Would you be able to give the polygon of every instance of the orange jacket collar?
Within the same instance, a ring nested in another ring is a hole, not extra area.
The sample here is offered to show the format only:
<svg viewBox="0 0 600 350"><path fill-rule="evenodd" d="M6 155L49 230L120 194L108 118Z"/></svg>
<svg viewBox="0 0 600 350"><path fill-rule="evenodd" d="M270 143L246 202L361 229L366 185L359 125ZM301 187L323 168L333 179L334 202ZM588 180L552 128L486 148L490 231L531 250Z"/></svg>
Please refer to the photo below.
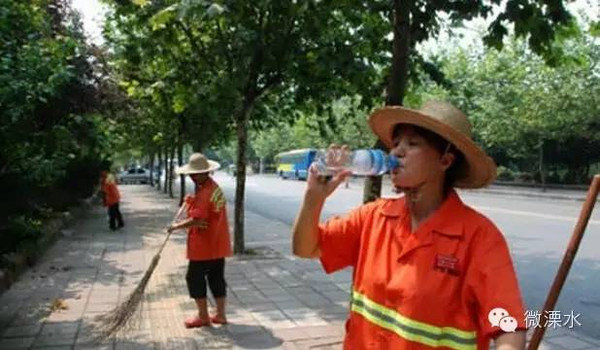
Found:
<svg viewBox="0 0 600 350"><path fill-rule="evenodd" d="M450 218L460 217L461 213L464 209L464 205L462 201L453 189L448 195L446 199L438 209L428 218L422 223L418 229L420 231L426 227L435 232L450 236L463 237L464 228L461 220L447 220ZM381 214L390 218L396 218L401 217L403 220L405 215L408 215L408 210L405 201L405 197L388 201L381 207Z"/></svg>

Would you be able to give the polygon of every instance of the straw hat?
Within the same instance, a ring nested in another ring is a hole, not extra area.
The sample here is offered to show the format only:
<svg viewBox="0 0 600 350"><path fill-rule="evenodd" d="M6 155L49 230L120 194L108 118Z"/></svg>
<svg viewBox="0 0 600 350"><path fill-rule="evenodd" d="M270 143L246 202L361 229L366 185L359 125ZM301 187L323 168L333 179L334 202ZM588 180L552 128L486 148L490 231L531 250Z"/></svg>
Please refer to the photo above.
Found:
<svg viewBox="0 0 600 350"><path fill-rule="evenodd" d="M460 168L454 186L460 188L478 188L488 186L496 178L496 166L494 162L481 148L476 145L472 139L471 125L465 114L449 103L440 101L428 101L418 110L394 106L389 106L375 110L369 117L368 122L372 130L388 148L393 148L392 135L394 128L397 124L408 124L418 126L429 130L439 135L454 145L464 156L465 160Z"/></svg>
<svg viewBox="0 0 600 350"><path fill-rule="evenodd" d="M189 157L189 162L181 167L177 168L176 172L181 175L190 174L195 174L211 172L220 168L220 163L207 159L203 154L199 153L194 153Z"/></svg>

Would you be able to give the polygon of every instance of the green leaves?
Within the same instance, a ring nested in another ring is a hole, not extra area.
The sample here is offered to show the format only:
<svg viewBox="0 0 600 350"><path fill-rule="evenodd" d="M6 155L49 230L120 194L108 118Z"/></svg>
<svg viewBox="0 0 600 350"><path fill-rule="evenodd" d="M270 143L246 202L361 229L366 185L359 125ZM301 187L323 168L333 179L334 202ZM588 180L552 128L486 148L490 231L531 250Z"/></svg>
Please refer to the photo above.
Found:
<svg viewBox="0 0 600 350"><path fill-rule="evenodd" d="M220 15L225 12L225 11L224 7L223 7L218 4L214 3L210 5L206 11L207 16L210 18L216 17L216 16Z"/></svg>
<svg viewBox="0 0 600 350"><path fill-rule="evenodd" d="M163 9L158 12L153 16L149 20L153 30L164 29L176 16L178 6L175 4L167 7Z"/></svg>
<svg viewBox="0 0 600 350"><path fill-rule="evenodd" d="M78 19L67 6L58 11L51 0L12 1L0 0L0 97L0 189L5 195L0 202L0 209L5 215L0 221L0 235L4 235L2 229L7 218L13 215L34 215L38 208L47 207L60 209L81 196L90 194L96 183L99 160L105 141L95 119L90 115L99 104L98 98L102 77L93 65L95 60L85 42ZM86 165L91 173L82 172L80 168L75 169L74 164Z"/></svg>
<svg viewBox="0 0 600 350"><path fill-rule="evenodd" d="M475 137L501 165L522 171L538 171L540 147L545 154L545 165L557 174L553 181L586 181L586 172L581 170L600 160L599 146L600 132L598 90L600 86L598 75L592 73L594 62L598 62L599 53L590 36L582 35L563 40L561 46L569 56L564 56L559 65L552 67L548 66L544 59L532 52L523 40L511 38L502 51L487 50L482 57L469 55L467 51L453 50L442 61L445 76L453 83L448 91L431 85L418 88L414 93L421 96L423 100L433 97L450 99L468 114L474 126Z"/></svg>
<svg viewBox="0 0 600 350"><path fill-rule="evenodd" d="M490 47L502 49L504 39L508 34L508 26L512 25L516 37L526 39L531 50L545 58L546 62L551 65L557 65L561 55L560 47L553 45L553 40L572 36L576 34L576 28L571 15L565 8L563 1L539 1L508 0L504 10L490 25L488 32L483 42Z"/></svg>
<svg viewBox="0 0 600 350"><path fill-rule="evenodd" d="M174 113L178 114L183 113L187 106L187 101L186 91L183 91L183 89L180 89L179 93L176 93L173 97L173 101L172 108Z"/></svg>
<svg viewBox="0 0 600 350"><path fill-rule="evenodd" d="M191 23L215 18L225 12L225 8L217 3L210 3L206 1L198 0L186 0L174 3L160 10L149 19L153 30L165 29L167 25L172 25L174 20L181 21L185 23Z"/></svg>
<svg viewBox="0 0 600 350"><path fill-rule="evenodd" d="M332 103L328 112L316 113L304 113L297 110L291 118L295 121L291 124L282 122L268 129L254 132L250 143L257 155L268 160L273 158L277 153L299 148L325 148L332 143L349 145L353 149L371 147L375 140L367 125L367 119L368 111L360 108L360 102L358 98L342 98Z"/></svg>
<svg viewBox="0 0 600 350"><path fill-rule="evenodd" d="M600 37L600 21L596 21L590 24L589 33L594 37Z"/></svg>
<svg viewBox="0 0 600 350"><path fill-rule="evenodd" d="M147 5L148 5L149 1L150 0L131 0L131 2L138 6L143 7Z"/></svg>

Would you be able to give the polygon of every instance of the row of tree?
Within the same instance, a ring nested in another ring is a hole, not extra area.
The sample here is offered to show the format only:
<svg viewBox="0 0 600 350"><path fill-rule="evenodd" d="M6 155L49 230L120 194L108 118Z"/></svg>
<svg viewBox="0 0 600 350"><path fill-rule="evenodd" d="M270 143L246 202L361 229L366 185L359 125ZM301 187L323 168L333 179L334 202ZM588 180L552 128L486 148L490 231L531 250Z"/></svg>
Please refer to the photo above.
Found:
<svg viewBox="0 0 600 350"><path fill-rule="evenodd" d="M523 41L512 38L502 51L474 46L463 48L458 46L441 53L435 58L444 78L444 82L437 82L423 74L420 84L412 84L408 90L406 106L418 108L426 99L449 100L467 112L474 125L475 138L496 161L500 167L499 179L574 184L587 184L600 161L600 48L593 27L563 41L562 46L566 52L555 66L548 66L540 56L533 53ZM302 114L292 123L283 122L271 128L253 133L251 137L251 159L271 165L277 153L297 148L324 147L331 143L347 144L354 148L370 147L375 141L366 123L367 110L363 110L351 98L344 98L332 103L331 118L323 114ZM220 152L221 157L229 161L233 159L230 145Z"/></svg>
<svg viewBox="0 0 600 350"><path fill-rule="evenodd" d="M66 0L35 0L26 4L1 0L0 102L2 117L0 128L0 188L5 194L1 210L7 214L0 223L3 239L12 240L7 249L17 244L19 234L50 210L62 208L93 191L103 159L116 155L145 156L168 165L170 175L175 157L181 162L185 144L198 151L219 147L226 150L234 138L236 167L244 170L249 155L267 159L280 151L298 147L323 147L332 141L359 147L373 146L376 141L367 131L364 117L372 107L385 103L418 106L423 99L434 97L452 100L472 116L478 140L508 169L525 169L535 163L543 181L546 167L563 181L581 181L598 157L597 63L598 49L592 35L579 35L562 3L542 4L510 0L481 35L489 46L501 47L508 23L513 23L516 35L526 38L527 42L515 40L507 50L474 54L469 50L448 52L441 57L427 58L415 47L438 34L445 17L456 23L476 16L491 17L495 2L359 1L308 1L296 4L265 0L249 4L234 1L174 0L148 1L106 0L111 9L104 33L108 46L101 48L86 45L78 15L70 10ZM243 211L245 172L239 172L236 195L235 251L244 252ZM365 185L365 201L378 195L377 177ZM172 189L170 176L163 189ZM558 30L560 40L552 42Z"/></svg>
<svg viewBox="0 0 600 350"><path fill-rule="evenodd" d="M500 9L500 1L350 0L339 1L325 0L290 1L264 0L250 2L233 0L212 1L200 0L104 0L110 7L105 33L113 74L133 103L127 113L133 113L126 127L128 140L149 154L162 154L162 159L174 158L175 150L189 144L198 151L226 142L232 136L236 136L236 169L246 169L249 131L254 131L260 137L273 127L280 131L282 125L298 119L312 145L321 143L314 135L324 136L328 130L343 130L355 119L354 139L363 134L364 121L347 117L383 104L402 105L408 87L430 81L441 83L445 81L441 67L420 53L416 45L437 36L443 24L449 21L453 25L475 17L492 18L484 37L486 44L501 48L510 24L518 36L526 38L530 48L550 61L557 57L556 47L552 44L557 29L571 22L571 18L562 1L534 1L510 0ZM239 253L244 251L243 232L245 171L238 171L235 209L234 250ZM370 200L379 194L380 178L371 178L365 187L365 199Z"/></svg>
<svg viewBox="0 0 600 350"><path fill-rule="evenodd" d="M477 139L503 168L500 176L509 179L514 171L529 175L521 178L547 183L589 184L591 177L591 167L600 162L600 52L597 36L582 32L561 43L564 53L555 66L549 66L539 57L531 52L523 42L515 41L502 52L491 50L475 56L464 50L444 59L446 76L452 83L451 88L432 94L454 101L469 113L475 127Z"/></svg>
<svg viewBox="0 0 600 350"><path fill-rule="evenodd" d="M109 141L103 119L98 113L102 105L102 82L94 68L96 59L93 50L86 44L78 14L71 11L66 0L40 0L22 1L0 0L0 194L0 241L0 253L14 251L25 241L36 238L40 233L41 221L55 211L61 211L82 197L88 197L93 193Z"/></svg>

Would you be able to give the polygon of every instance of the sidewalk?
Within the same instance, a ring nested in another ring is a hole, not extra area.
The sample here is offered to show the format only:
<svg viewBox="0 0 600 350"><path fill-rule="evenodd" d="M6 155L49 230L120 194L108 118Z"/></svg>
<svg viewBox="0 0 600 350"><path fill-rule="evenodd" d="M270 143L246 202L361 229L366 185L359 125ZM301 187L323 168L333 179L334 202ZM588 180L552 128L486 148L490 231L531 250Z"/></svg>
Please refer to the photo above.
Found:
<svg viewBox="0 0 600 350"><path fill-rule="evenodd" d="M587 196L587 190L561 189L549 188L544 191L541 188L528 186L518 186L506 184L493 184L485 188L468 190L460 190L460 191L471 194L478 194L476 193L524 197L545 199L578 201L583 202ZM391 191L391 185L389 177L384 177L384 184L385 188ZM361 188L364 180L359 178L352 181ZM596 200L600 202L600 197Z"/></svg>
<svg viewBox="0 0 600 350"><path fill-rule="evenodd" d="M474 190L462 190L468 193L485 193L503 195L546 199L579 201L581 202L585 201L587 194L587 190L554 189L552 188L546 189L545 191L540 188L533 187L519 186L493 184L486 188ZM600 197L596 200L600 202Z"/></svg>
<svg viewBox="0 0 600 350"><path fill-rule="evenodd" d="M22 276L0 299L0 349L307 349L340 349L347 312L351 273L349 269L327 276L317 261L296 259L290 255L289 226L246 211L246 246L255 250L256 254L228 259L226 267L228 286L228 305L229 325L190 330L184 328L183 320L194 312L195 306L188 296L184 278L186 269L184 234L173 236L164 251L146 291L146 297L133 329L103 344L93 344L95 318L118 304L134 289L164 237L163 229L170 221L176 210L176 201L147 186L121 186L124 200L122 206L126 227L117 233L108 230L104 208L96 207L65 233L37 265ZM583 338L567 330L548 331L542 349L600 349L600 341ZM229 207L229 218L233 220L233 208Z"/></svg>

